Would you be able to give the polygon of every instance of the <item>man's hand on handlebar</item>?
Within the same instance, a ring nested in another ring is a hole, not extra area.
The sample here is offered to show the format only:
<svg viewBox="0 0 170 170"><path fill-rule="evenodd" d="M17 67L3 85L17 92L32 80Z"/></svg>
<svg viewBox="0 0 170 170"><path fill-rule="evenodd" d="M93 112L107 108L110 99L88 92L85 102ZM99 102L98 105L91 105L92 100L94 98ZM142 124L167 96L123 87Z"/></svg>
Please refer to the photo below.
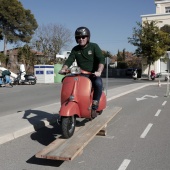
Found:
<svg viewBox="0 0 170 170"><path fill-rule="evenodd" d="M62 75L64 75L68 73L68 66L66 65L64 65L60 71L58 73Z"/></svg>
<svg viewBox="0 0 170 170"><path fill-rule="evenodd" d="M100 77L103 69L104 67L104 65L103 64L99 64L98 69L94 74L97 76L95 77Z"/></svg>
<svg viewBox="0 0 170 170"><path fill-rule="evenodd" d="M100 77L101 76L101 72L100 71L96 71L95 73L94 71L94 75L97 77Z"/></svg>
<svg viewBox="0 0 170 170"><path fill-rule="evenodd" d="M67 73L67 71L63 69L61 69L58 73L62 75L68 74Z"/></svg>

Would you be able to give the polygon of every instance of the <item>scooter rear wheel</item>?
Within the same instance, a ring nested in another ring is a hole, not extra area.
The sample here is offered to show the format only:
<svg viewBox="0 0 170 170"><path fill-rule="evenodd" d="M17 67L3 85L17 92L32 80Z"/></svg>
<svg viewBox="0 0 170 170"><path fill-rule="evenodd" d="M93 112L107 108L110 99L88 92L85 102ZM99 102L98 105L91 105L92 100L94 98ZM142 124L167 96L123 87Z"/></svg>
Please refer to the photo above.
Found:
<svg viewBox="0 0 170 170"><path fill-rule="evenodd" d="M15 85L19 85L19 80L14 80L13 84Z"/></svg>
<svg viewBox="0 0 170 170"><path fill-rule="evenodd" d="M68 117L62 117L62 131L63 137L67 139L71 137L74 133L76 124L76 120L75 116L72 116Z"/></svg>
<svg viewBox="0 0 170 170"><path fill-rule="evenodd" d="M101 115L103 111L102 109L101 111L97 111L98 115Z"/></svg>
<svg viewBox="0 0 170 170"><path fill-rule="evenodd" d="M35 85L36 84L36 80L35 80L31 82L31 85Z"/></svg>

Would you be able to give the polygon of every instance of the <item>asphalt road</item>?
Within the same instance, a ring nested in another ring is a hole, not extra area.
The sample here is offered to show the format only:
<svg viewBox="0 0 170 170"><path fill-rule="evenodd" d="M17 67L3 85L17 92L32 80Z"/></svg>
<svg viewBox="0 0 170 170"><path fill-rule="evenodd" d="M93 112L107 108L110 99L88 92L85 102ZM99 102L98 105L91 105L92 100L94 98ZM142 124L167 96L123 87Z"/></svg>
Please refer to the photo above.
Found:
<svg viewBox="0 0 170 170"><path fill-rule="evenodd" d="M15 113L22 111L31 109L45 105L48 105L52 103L60 102L60 97L61 83L58 83L54 84L46 84L26 85L22 85L14 86L13 88L1 87L0 90L0 107L1 113L0 111L0 116L2 116ZM135 83L140 83L145 81L139 80L136 81L132 79L121 79L111 78L109 79L108 80L108 86L106 84L106 79L103 79L103 83L105 88L108 87L108 89L113 88L114 88L125 85Z"/></svg>
<svg viewBox="0 0 170 170"><path fill-rule="evenodd" d="M70 162L54 161L35 158L35 154L51 142L61 133L60 128L56 125L49 126L42 129L1 145L0 150L0 159L1 169L8 170L54 170L68 170L72 169L77 170L101 170L105 169L110 170L169 170L170 168L169 160L170 154L170 133L169 135L170 128L169 124L170 120L170 116L169 112L170 108L170 97L164 97L166 90L166 85L162 85L161 87L155 86L149 86L108 102L108 106L111 107L115 106L122 107L122 109L110 122L107 127L108 133L106 137L95 137L85 148L82 155L78 156L77 158Z"/></svg>

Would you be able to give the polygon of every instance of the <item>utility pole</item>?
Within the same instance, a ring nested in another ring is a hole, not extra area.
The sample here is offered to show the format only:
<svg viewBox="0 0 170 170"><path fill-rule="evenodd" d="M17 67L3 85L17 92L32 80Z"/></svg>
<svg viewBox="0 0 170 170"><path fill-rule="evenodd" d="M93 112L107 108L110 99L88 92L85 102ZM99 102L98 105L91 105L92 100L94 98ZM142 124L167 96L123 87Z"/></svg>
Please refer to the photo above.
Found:
<svg viewBox="0 0 170 170"><path fill-rule="evenodd" d="M169 87L170 79L169 81L170 75L170 52L168 50L167 54L169 59L168 62L168 68L167 75L168 73L167 77L168 76L167 84L167 88L165 97L169 97L170 93Z"/></svg>
<svg viewBox="0 0 170 170"><path fill-rule="evenodd" d="M108 84L108 55L106 58L106 95L107 97Z"/></svg>

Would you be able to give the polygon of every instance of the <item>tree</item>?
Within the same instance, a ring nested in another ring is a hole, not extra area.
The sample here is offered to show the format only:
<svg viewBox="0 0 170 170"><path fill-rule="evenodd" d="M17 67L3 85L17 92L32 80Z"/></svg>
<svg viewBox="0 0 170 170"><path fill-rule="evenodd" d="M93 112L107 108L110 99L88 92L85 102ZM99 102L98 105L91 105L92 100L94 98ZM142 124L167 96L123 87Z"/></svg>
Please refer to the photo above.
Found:
<svg viewBox="0 0 170 170"><path fill-rule="evenodd" d="M165 25L159 29L161 29L161 31L163 31L169 34L169 39L170 37L170 25L166 25L168 24ZM169 45L168 43L169 47L168 51L170 51L170 43Z"/></svg>
<svg viewBox="0 0 170 170"><path fill-rule="evenodd" d="M122 56L119 50L118 49L117 58L118 63L119 62L123 60Z"/></svg>
<svg viewBox="0 0 170 170"><path fill-rule="evenodd" d="M108 57L110 60L112 57L112 56L111 52L102 50L102 53L105 58L105 67L108 65L106 65L108 61Z"/></svg>
<svg viewBox="0 0 170 170"><path fill-rule="evenodd" d="M161 30L162 31L166 32L170 34L170 25L167 24L160 28Z"/></svg>
<svg viewBox="0 0 170 170"><path fill-rule="evenodd" d="M102 52L105 58L109 57L110 59L112 56L111 52L102 50Z"/></svg>
<svg viewBox="0 0 170 170"><path fill-rule="evenodd" d="M3 40L4 42L4 54L6 55L7 42L8 43L15 43L19 41L25 42L28 43L31 39L34 32L38 26L33 14L32 15L30 10L26 10L24 9L22 3L17 0L0 0L0 40Z"/></svg>
<svg viewBox="0 0 170 170"><path fill-rule="evenodd" d="M125 53L125 49L123 49L123 52L120 52L118 49L117 58L117 68L124 69L128 67L126 62L125 59L125 55L126 57Z"/></svg>
<svg viewBox="0 0 170 170"><path fill-rule="evenodd" d="M142 56L140 57L146 58L149 69L148 70L148 76L149 78L150 68L151 64L152 64L163 56L164 56L168 48L168 45L170 41L169 36L169 34L160 30L158 26L157 28L157 23L156 21L152 21L150 22L146 21L142 23L144 24L138 23L137 24L138 28L133 28L133 33L132 38L128 37L128 42L132 44L137 47L136 51L135 52L137 56Z"/></svg>
<svg viewBox="0 0 170 170"><path fill-rule="evenodd" d="M126 59L126 54L125 49L123 49L122 58L123 61L127 60Z"/></svg>
<svg viewBox="0 0 170 170"><path fill-rule="evenodd" d="M18 53L18 62L23 63L21 64L25 64L26 68L26 72L30 67L32 67L37 63L37 59L35 53L31 51L31 49L27 43L26 45L23 45L25 46L19 48Z"/></svg>
<svg viewBox="0 0 170 170"><path fill-rule="evenodd" d="M52 57L54 61L56 54L58 54L61 50L62 49L68 47L71 42L72 42L71 35L71 31L63 26L62 25L54 24L51 24L47 25L43 25L39 26L32 40L32 43L36 50L41 51L46 56Z"/></svg>
<svg viewBox="0 0 170 170"><path fill-rule="evenodd" d="M6 65L7 60L6 56L2 53L0 53L0 63L5 63Z"/></svg>

